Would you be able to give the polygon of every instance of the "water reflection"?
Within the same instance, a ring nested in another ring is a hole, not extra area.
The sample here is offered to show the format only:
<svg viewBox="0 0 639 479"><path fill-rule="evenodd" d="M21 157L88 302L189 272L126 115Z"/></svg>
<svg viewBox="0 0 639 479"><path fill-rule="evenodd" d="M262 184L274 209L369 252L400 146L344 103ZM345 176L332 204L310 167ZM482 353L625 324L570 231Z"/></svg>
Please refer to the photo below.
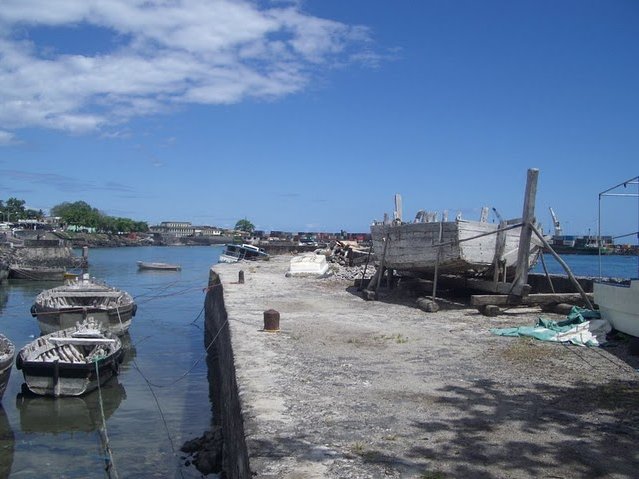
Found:
<svg viewBox="0 0 639 479"><path fill-rule="evenodd" d="M0 285L0 314L3 311L8 301L9 296L9 292L8 287Z"/></svg>
<svg viewBox="0 0 639 479"><path fill-rule="evenodd" d="M137 350L135 345L132 340L129 332L127 332L123 335L119 337L122 343L122 348L124 349L124 353L120 368L127 367L135 358L137 354Z"/></svg>
<svg viewBox="0 0 639 479"><path fill-rule="evenodd" d="M15 441L14 434L7 417L4 407L0 406L0 478L8 477L12 467Z"/></svg>
<svg viewBox="0 0 639 479"><path fill-rule="evenodd" d="M88 394L78 397L62 397L58 398L39 396L32 393L23 384L23 391L16 396L16 406L19 411L21 428L23 432L49 433L55 434L73 432L91 432L99 430L102 426L102 415L100 407L100 391L96 390ZM102 404L106 421L115 412L126 395L125 389L116 377L101 387Z"/></svg>

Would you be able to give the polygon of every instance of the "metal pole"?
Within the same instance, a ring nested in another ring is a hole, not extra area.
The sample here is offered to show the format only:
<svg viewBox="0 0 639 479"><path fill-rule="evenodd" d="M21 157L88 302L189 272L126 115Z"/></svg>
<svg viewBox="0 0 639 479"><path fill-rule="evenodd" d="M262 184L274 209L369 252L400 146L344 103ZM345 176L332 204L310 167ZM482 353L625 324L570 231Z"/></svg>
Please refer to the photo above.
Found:
<svg viewBox="0 0 639 479"><path fill-rule="evenodd" d="M598 202L598 235L597 239L598 247L598 252L599 274L599 279L601 282L602 276L602 269L601 244L601 202L602 196L600 192Z"/></svg>

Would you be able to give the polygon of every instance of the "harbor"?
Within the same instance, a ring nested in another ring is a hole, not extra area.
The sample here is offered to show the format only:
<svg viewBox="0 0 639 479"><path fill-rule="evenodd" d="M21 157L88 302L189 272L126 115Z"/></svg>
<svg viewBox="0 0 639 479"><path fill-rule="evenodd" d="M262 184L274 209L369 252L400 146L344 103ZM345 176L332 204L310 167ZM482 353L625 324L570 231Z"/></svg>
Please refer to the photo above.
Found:
<svg viewBox="0 0 639 479"><path fill-rule="evenodd" d="M306 235L277 253L251 243L228 243L223 246L159 247L90 250L84 245L80 257L64 244L25 243L18 248L21 257L58 256L71 264L80 258L84 272L56 287L61 278L37 275L37 266L28 277L9 277L9 319L23 314L14 299L31 300L31 322L7 322L7 337L14 339L17 375L3 374L4 402L15 396L15 409L2 407L9 425L18 414L24 425L14 430L1 458L10 465L5 476L39 473L39 465L16 436L33 435L62 471L76 448L86 453L73 469L73 476L100 471L108 477L184 477L211 476L231 479L489 477L587 477L631 477L639 461L631 446L639 437L635 411L639 405L639 351L633 312L630 255L588 255L588 275L576 277L569 265L581 255L563 259L549 244L534 216L538 169L529 169L521 218L490 220L487 206L477 220L420 210L413 221L403 221L402 198L396 193L394 217L372 222L370 243L341 239L321 244ZM142 448L146 463L135 463L128 447L145 428L150 433ZM606 263L621 265L621 278L592 278ZM52 447L47 432L70 436L71 449ZM41 417L49 410L51 424L33 432L34 417ZM77 427L88 433L76 444ZM596 293L605 284L610 296ZM41 331L28 333L34 321ZM129 390L141 394L130 402ZM140 403L132 419L130 406ZM565 274L557 275L553 259ZM611 292L630 293L621 299Z"/></svg>
<svg viewBox="0 0 639 479"><path fill-rule="evenodd" d="M413 297L402 289L381 291L379 301L365 301L352 282L319 278L286 277L289 258L281 255L268 262L214 265L206 303L208 339L228 327L237 385L237 404L227 400L229 411L228 426L244 424L244 435L235 430L227 464L229 477L285 478L454 477L634 477L639 461L634 445L639 437L637 412L639 403L638 359L628 354L627 342L611 340L607 348L588 348L492 335L490 329L534 324L542 313L538 308L517 308L489 318L461 303L450 303L434 314L419 310ZM278 312L278 331L264 330L272 311ZM544 316L558 321L564 316L543 312ZM219 384L234 384L230 377Z"/></svg>
<svg viewBox="0 0 639 479"><path fill-rule="evenodd" d="M201 436L212 421L203 336L202 310L209 266L216 263L221 247L151 247L132 248L96 248L90 250L89 274L129 293L135 298L138 310L126 334L122 336L124 355L117 375L95 390L78 397L55 397L37 396L26 389L23 371L17 369L15 363L0 408L0 477L79 477L94 478L115 477L126 478L202 477L192 465L186 465L187 455L180 450L185 443ZM0 320L2 331L14 344L16 353L41 335L40 323L29 312L40 292L61 286L61 282L10 280L0 287ZM137 260L182 264L180 272L138 271Z"/></svg>

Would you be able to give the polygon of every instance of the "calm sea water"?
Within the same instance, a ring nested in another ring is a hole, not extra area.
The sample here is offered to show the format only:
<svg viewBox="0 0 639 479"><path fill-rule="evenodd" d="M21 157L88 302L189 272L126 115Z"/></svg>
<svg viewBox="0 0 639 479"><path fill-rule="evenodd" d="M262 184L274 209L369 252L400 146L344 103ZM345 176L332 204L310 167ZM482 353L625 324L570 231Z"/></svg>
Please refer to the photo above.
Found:
<svg viewBox="0 0 639 479"><path fill-rule="evenodd" d="M601 274L603 277L626 278L639 278L639 258L636 256L612 255L601 256ZM575 276L587 276L598 277L600 269L599 255L574 255L570 254L561 256L562 259L569 267ZM563 268L551 255L546 254L543 259L550 274L566 274ZM532 271L539 273L543 273L543 267L540 260Z"/></svg>
<svg viewBox="0 0 639 479"><path fill-rule="evenodd" d="M201 477L194 468L181 465L179 449L185 441L201 436L210 424L211 414L203 338L203 305L209 267L217 262L222 247L137 247L131 248L93 249L89 251L90 275L125 290L136 298L138 309L129 332L130 347L117 378L102 388L102 400L107 432L117 475L122 478ZM0 410L0 477L24 478L39 477L80 478L109 477L105 470L105 454L99 396L97 391L83 397L55 399L22 394L23 373L14 367ZM39 327L29 311L37 293L59 284L36 282L14 282L0 288L0 329L19 349L39 335ZM137 272L136 260L178 263L183 266L180 272Z"/></svg>

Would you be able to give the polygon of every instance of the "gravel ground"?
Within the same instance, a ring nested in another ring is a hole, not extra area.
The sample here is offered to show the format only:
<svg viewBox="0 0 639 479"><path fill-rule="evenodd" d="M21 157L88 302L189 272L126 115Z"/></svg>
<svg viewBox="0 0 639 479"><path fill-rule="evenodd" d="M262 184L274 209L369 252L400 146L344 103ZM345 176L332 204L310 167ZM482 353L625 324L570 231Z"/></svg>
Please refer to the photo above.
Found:
<svg viewBox="0 0 639 479"><path fill-rule="evenodd" d="M587 348L491 335L490 328L533 324L541 313L538 309L513 309L490 319L473 310L445 303L438 313L427 313L415 307L415 300L398 290L382 293L379 301L363 301L349 280L285 277L289 256L280 256L263 263L215 265L224 285L224 297L229 317L251 466L256 478L538 478L635 478L639 464L639 382L637 357L627 355L627 345L621 340L611 341L606 348ZM280 311L280 333L262 332L264 310ZM246 284L237 284L238 270L244 269Z"/></svg>

